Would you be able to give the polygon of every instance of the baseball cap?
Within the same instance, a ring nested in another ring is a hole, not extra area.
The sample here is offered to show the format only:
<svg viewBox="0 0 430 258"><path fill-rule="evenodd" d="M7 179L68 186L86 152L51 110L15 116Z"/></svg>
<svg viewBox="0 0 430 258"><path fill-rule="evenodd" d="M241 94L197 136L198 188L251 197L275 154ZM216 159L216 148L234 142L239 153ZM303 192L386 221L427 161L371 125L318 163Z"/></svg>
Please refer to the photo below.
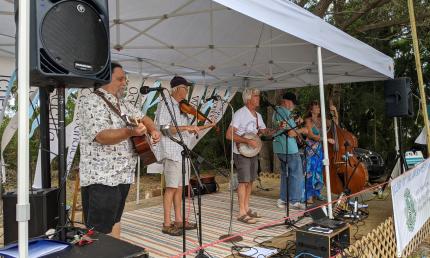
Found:
<svg viewBox="0 0 430 258"><path fill-rule="evenodd" d="M285 100L289 100L293 102L296 105L300 104L299 103L295 94L291 92L286 92L283 96L282 98Z"/></svg>
<svg viewBox="0 0 430 258"><path fill-rule="evenodd" d="M187 81L185 78L179 76L175 76L171 79L170 84L172 89L173 88L180 85L190 86L194 85L192 83Z"/></svg>

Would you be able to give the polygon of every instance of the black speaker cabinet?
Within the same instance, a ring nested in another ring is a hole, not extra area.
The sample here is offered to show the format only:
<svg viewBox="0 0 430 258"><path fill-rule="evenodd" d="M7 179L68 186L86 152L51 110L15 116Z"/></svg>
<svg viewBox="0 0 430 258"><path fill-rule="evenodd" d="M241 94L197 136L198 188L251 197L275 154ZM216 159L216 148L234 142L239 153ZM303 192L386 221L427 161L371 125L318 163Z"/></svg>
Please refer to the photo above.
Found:
<svg viewBox="0 0 430 258"><path fill-rule="evenodd" d="M388 80L384 82L385 111L388 117L410 117L414 115L413 106L413 97L410 86L411 86L411 82L410 78L403 77L392 80Z"/></svg>
<svg viewBox="0 0 430 258"><path fill-rule="evenodd" d="M31 0L30 5L30 81L32 85L41 87L45 86L86 87L99 86L110 82L110 54L109 31L108 0ZM15 11L19 9L15 0ZM17 16L16 14L16 23L18 23Z"/></svg>
<svg viewBox="0 0 430 258"><path fill-rule="evenodd" d="M56 228L58 221L58 188L51 188L47 189L43 189L30 191L29 201L30 205L30 219L28 225L29 233L29 237L36 237L45 234L46 231L51 228ZM3 195L3 214L4 236L4 245L18 240L18 225L16 221L16 214L17 192L9 192L4 194Z"/></svg>

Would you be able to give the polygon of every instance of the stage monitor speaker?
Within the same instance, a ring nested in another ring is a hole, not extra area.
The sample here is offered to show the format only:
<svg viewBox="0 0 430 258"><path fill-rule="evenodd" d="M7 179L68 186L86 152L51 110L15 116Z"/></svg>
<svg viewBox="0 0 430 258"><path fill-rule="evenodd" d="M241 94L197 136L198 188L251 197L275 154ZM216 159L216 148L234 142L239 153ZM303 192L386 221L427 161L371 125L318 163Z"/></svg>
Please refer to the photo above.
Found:
<svg viewBox="0 0 430 258"><path fill-rule="evenodd" d="M414 115L413 106L413 95L410 88L411 84L410 78L402 77L404 78L399 78L385 81L384 84L385 110L388 117L410 117Z"/></svg>
<svg viewBox="0 0 430 258"><path fill-rule="evenodd" d="M30 219L28 225L29 238L44 235L47 230L51 228L56 228L58 221L58 188L49 188L47 189L43 189L30 191L29 201L30 205ZM18 225L16 219L17 192L9 192L4 194L3 195L3 214L4 236L4 245L18 240Z"/></svg>
<svg viewBox="0 0 430 258"><path fill-rule="evenodd" d="M30 6L30 85L42 87L51 86L77 87L81 88L99 86L110 82L111 75L110 68L109 16L108 11L108 0L31 0ZM15 9L18 14L18 0L15 0ZM18 15L15 17L18 31Z"/></svg>

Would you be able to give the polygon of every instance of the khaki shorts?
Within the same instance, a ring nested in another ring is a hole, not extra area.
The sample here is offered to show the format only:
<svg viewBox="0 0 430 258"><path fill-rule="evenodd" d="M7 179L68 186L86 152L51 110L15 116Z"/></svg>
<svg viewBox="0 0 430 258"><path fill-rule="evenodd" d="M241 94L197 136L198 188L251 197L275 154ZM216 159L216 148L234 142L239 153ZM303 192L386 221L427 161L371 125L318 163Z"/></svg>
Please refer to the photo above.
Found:
<svg viewBox="0 0 430 258"><path fill-rule="evenodd" d="M173 188L177 188L182 186L182 162L180 161L174 161L169 159L165 159L164 161L163 159L163 168L165 180L166 187ZM186 162L186 174L185 181L186 181L185 185L188 185L189 181L189 162Z"/></svg>

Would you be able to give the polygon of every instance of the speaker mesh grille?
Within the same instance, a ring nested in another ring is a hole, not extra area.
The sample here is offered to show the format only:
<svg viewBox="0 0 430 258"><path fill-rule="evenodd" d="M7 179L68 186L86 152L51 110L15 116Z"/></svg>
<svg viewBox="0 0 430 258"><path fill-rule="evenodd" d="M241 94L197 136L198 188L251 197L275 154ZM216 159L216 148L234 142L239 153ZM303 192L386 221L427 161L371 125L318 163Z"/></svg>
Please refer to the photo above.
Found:
<svg viewBox="0 0 430 258"><path fill-rule="evenodd" d="M67 70L56 64L57 63L53 60L51 58L46 52L43 48L40 53L40 58L41 70L46 73L63 74L67 74Z"/></svg>
<svg viewBox="0 0 430 258"><path fill-rule="evenodd" d="M93 75L100 74L104 75L109 58L109 48L108 35L105 27L99 15L91 5L81 1L65 1L57 4L47 12L42 23L41 30L41 41L45 52L41 52L41 63L43 57L43 68L44 72L63 73L71 72L80 75ZM54 60L58 65L52 65Z"/></svg>

